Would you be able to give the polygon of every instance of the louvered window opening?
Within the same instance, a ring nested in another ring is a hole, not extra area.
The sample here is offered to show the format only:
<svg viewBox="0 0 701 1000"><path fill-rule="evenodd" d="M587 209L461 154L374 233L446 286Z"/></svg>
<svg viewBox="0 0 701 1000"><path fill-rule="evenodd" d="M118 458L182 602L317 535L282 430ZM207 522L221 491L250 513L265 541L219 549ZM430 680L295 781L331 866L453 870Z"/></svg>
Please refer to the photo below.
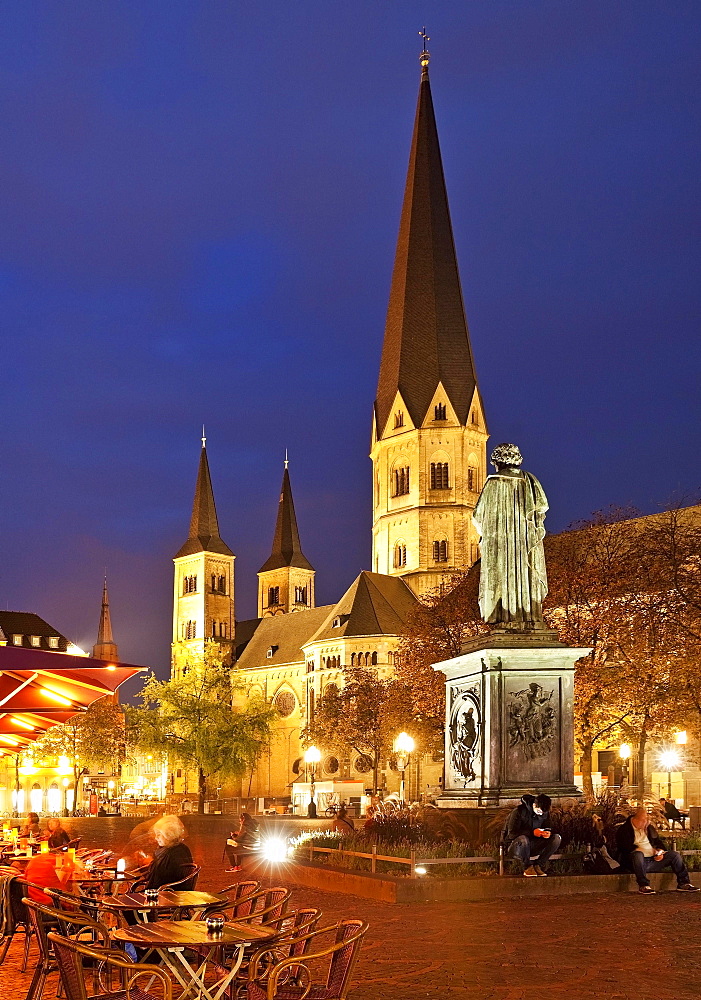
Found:
<svg viewBox="0 0 701 1000"><path fill-rule="evenodd" d="M393 497L409 494L410 490L410 484L409 467L402 467L394 470L393 475Z"/></svg>
<svg viewBox="0 0 701 1000"><path fill-rule="evenodd" d="M433 490L446 490L450 488L449 481L449 463L442 463L431 463L430 468L430 488Z"/></svg>

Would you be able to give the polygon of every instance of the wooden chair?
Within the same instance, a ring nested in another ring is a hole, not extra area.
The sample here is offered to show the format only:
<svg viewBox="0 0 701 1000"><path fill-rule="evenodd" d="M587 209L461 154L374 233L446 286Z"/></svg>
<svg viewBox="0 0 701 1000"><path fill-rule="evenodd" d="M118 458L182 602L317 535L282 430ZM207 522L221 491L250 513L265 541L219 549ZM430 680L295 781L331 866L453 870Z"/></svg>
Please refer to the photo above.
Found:
<svg viewBox="0 0 701 1000"><path fill-rule="evenodd" d="M88 1000L83 970L83 961L86 957L102 969L119 971L121 990L111 990L111 977L107 990L93 996L90 1000L162 1000L150 992L153 981L158 980L161 987L163 1000L172 1000L172 985L169 977L160 966L132 963L123 952L92 948L50 931L48 938L52 945L67 1000ZM135 981L143 977L147 979L146 991L134 986Z"/></svg>
<svg viewBox="0 0 701 1000"><path fill-rule="evenodd" d="M48 936L49 930L58 930L66 936L74 936L89 932L90 940L86 944L98 945L103 948L110 949L110 940L107 928L83 914L71 913L65 910L59 910L40 904L26 896L22 901L27 910L32 930L39 948L39 959L25 1000L41 1000L47 976L52 972L56 971L57 967ZM98 986L96 974L94 988Z"/></svg>
<svg viewBox="0 0 701 1000"><path fill-rule="evenodd" d="M250 963L248 980L245 985L247 1000L345 1000L350 984L351 977L368 924L360 920L343 920L325 928L314 930L305 935L298 936L295 943L301 948L303 941L308 940L307 950L302 954L290 954L270 968L266 961L264 952ZM332 935L333 939L330 945L323 946L323 938Z"/></svg>
<svg viewBox="0 0 701 1000"><path fill-rule="evenodd" d="M160 886L161 889L182 890L191 890L195 889L201 869L201 867L195 864L183 865L185 873L181 879ZM136 880L130 887L130 892L142 892L146 887L148 883L148 874Z"/></svg>
<svg viewBox="0 0 701 1000"><path fill-rule="evenodd" d="M242 964L236 978L239 986L249 978L250 964L255 960L257 971L257 980L261 981L277 963L288 957L302 955L307 952L312 940L312 932L316 929L322 913L318 908L301 908L268 923L268 927L275 928L280 935L272 945L252 945L246 948Z"/></svg>
<svg viewBox="0 0 701 1000"><path fill-rule="evenodd" d="M73 849L78 849L82 840L82 836L69 841L64 850Z"/></svg>

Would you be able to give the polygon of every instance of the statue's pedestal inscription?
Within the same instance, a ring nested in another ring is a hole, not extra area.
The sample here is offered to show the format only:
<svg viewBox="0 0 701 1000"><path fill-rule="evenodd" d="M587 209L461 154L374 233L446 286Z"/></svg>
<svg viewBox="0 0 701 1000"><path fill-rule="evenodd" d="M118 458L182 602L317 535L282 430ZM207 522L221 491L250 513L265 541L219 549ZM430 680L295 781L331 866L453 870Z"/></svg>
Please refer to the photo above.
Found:
<svg viewBox="0 0 701 1000"><path fill-rule="evenodd" d="M433 665L446 675L446 731L444 792L437 805L450 808L510 805L518 802L523 794L537 789L557 798L580 794L573 781L573 686L575 661L588 653L590 649L570 648L558 642L555 634L544 629L527 633L500 630L473 640L459 657Z"/></svg>

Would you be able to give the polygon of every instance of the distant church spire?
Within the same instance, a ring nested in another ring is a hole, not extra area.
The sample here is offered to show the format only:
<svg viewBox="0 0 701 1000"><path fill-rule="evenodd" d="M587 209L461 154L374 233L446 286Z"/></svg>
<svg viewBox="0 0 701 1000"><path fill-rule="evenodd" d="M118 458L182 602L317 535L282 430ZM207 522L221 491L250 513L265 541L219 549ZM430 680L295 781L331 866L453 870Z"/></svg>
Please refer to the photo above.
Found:
<svg viewBox="0 0 701 1000"><path fill-rule="evenodd" d="M203 427L202 445L190 526L189 538L177 553L175 558L206 551L230 556L234 554L220 537L218 521L206 449L206 440Z"/></svg>
<svg viewBox="0 0 701 1000"><path fill-rule="evenodd" d="M92 650L92 656L98 659L114 661L118 661L118 648L113 638L106 576L105 576L103 588L101 612L97 640Z"/></svg>
<svg viewBox="0 0 701 1000"><path fill-rule="evenodd" d="M264 564L259 572L263 573L269 570L292 566L309 570L313 568L302 552L301 545L293 500L288 466L289 462L286 450L285 457L285 464L279 501L275 531L271 554Z"/></svg>
<svg viewBox="0 0 701 1000"><path fill-rule="evenodd" d="M420 58L422 72L387 315L375 410L376 434L380 438L385 432L398 390L416 427L423 423L439 384L443 387L460 423L466 424L476 385L476 377L464 309L428 71L429 54L426 48L428 38L425 29L420 34L425 43Z"/></svg>

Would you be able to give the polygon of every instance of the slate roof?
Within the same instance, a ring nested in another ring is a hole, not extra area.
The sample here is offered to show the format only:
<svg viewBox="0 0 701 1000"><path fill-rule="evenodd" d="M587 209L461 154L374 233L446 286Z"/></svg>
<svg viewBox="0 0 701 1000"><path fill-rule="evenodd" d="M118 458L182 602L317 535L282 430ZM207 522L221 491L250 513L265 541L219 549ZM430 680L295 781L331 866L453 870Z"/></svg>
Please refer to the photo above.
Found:
<svg viewBox="0 0 701 1000"><path fill-rule="evenodd" d="M277 665L304 661L302 646L306 644L332 610L334 606L326 606L308 610L266 617L258 620L258 625L242 652L237 662L237 667L242 670L264 667L273 667ZM238 647L239 626L249 626L250 622L237 623L236 632L236 639ZM267 651L273 646L277 647L272 656L267 658Z"/></svg>
<svg viewBox="0 0 701 1000"><path fill-rule="evenodd" d="M313 571L313 568L302 552L298 528L292 495L289 473L287 467L284 470L279 502L275 531L271 554L258 572L263 572L284 567L297 567Z"/></svg>
<svg viewBox="0 0 701 1000"><path fill-rule="evenodd" d="M417 598L402 578L362 571L340 600L332 609L312 639L316 641L345 637L358 636L395 635L400 634L408 616L418 604ZM333 627L333 621L340 617L340 626Z"/></svg>
<svg viewBox="0 0 701 1000"><path fill-rule="evenodd" d="M218 522L207 456L206 448L203 444L201 452L190 526L190 534L188 539L176 554L175 558L194 554L205 551L231 556L233 553L220 537Z"/></svg>
<svg viewBox="0 0 701 1000"><path fill-rule="evenodd" d="M36 614L27 612L0 611L0 642L6 641L8 645L13 645L13 635L23 635L22 648L38 648L46 650L65 652L69 641L56 629ZM33 647L30 640L30 636L40 636L40 647ZM58 637L59 641L57 648L51 647L48 641L49 637Z"/></svg>
<svg viewBox="0 0 701 1000"><path fill-rule="evenodd" d="M387 315L375 409L377 437L384 432L398 388L415 425L423 422L440 381L461 423L466 424L476 384L476 377L464 308L428 72L425 68L421 80Z"/></svg>

